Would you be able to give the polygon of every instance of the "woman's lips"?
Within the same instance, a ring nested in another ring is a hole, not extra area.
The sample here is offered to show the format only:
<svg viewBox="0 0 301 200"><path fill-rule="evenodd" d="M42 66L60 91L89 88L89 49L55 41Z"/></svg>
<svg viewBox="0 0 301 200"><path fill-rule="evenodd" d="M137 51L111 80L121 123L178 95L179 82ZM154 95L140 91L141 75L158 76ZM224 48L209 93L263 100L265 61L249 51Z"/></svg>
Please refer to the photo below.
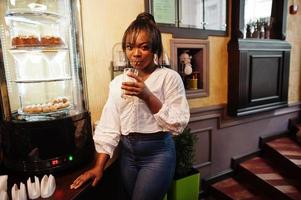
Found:
<svg viewBox="0 0 301 200"><path fill-rule="evenodd" d="M142 62L143 61L131 61L131 63L130 61L131 65L136 66L140 65Z"/></svg>

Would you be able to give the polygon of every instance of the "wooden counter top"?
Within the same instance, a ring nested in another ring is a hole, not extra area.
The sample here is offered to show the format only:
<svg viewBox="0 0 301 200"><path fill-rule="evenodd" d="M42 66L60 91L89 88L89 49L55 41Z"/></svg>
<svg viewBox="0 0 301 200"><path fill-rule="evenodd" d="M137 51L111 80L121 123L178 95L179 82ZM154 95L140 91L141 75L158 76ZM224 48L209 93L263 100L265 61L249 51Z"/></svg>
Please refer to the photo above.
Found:
<svg viewBox="0 0 301 200"><path fill-rule="evenodd" d="M124 200L122 199L128 200L122 186L121 178L120 177L119 162L112 162L105 170L102 180L98 183L96 187L91 186L92 181L85 184L78 189L72 190L70 188L71 183L82 173L94 165L92 161L91 163L73 168L65 170L59 173L53 175L56 181L56 188L55 192L51 197L47 198L39 198L36 200L82 200L98 198L98 199L113 200ZM26 185L27 180L29 176L23 175L18 175L11 173L7 173L0 168L0 175L5 174L9 174L8 187L8 191L9 199L11 199L11 190L12 186L16 183L19 187L21 181ZM44 174L39 176L40 182ZM32 178L34 176L30 176Z"/></svg>
<svg viewBox="0 0 301 200"><path fill-rule="evenodd" d="M56 185L56 189L53 195L48 198L37 198L37 200L74 200L79 198L81 194L87 190L92 187L91 186L92 181L89 182L77 189L70 189L70 185L75 179L77 177L91 166L91 164L86 165L77 167L77 168L72 169L68 169L65 171L55 174L51 174L55 177ZM9 197L10 200L11 198L11 189L14 184L17 184L18 188L20 187L20 183L22 182L25 184L26 188L26 193L27 191L27 180L30 176L31 177L33 181L33 176L19 175L20 176L13 174L8 173L8 183L7 190ZM43 175L39 176L38 175L40 182L43 176ZM48 175L50 174L45 174Z"/></svg>

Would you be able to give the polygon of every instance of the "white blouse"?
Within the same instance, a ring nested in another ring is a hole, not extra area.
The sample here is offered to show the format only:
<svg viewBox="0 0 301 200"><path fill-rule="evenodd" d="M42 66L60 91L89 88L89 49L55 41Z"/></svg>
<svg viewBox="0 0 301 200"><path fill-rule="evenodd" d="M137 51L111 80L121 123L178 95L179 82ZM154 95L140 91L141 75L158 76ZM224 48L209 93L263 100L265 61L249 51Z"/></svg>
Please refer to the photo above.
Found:
<svg viewBox="0 0 301 200"><path fill-rule="evenodd" d="M124 79L123 73L110 82L110 90L108 99L105 105L99 122L96 127L95 132L93 137L97 153L105 153L112 157L115 147L118 145L121 135L127 135L131 132L137 132L147 134L162 131L168 131L176 135L182 132L188 123L190 116L189 106L186 98L184 86L181 78L177 72L168 68L157 68L144 82L148 88L162 103L162 108L155 114L152 113L144 102L144 101L136 97L128 96L122 99L121 85Z"/></svg>

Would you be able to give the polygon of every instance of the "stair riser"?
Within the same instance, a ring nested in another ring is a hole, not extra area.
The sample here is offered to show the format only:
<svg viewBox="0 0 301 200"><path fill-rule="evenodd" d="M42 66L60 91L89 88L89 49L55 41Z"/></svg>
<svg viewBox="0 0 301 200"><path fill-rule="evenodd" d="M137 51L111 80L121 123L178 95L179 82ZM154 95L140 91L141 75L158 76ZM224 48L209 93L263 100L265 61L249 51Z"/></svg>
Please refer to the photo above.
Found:
<svg viewBox="0 0 301 200"><path fill-rule="evenodd" d="M209 190L209 194L213 197L215 198L213 199L220 200L233 200L235 199L231 198L224 193L212 187L210 187Z"/></svg>

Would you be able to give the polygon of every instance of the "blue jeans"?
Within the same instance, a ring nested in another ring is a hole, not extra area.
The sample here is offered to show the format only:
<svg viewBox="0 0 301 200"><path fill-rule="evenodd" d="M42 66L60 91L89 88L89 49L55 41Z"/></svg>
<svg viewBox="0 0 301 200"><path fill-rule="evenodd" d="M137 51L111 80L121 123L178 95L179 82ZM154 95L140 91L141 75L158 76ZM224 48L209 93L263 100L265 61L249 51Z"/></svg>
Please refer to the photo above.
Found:
<svg viewBox="0 0 301 200"><path fill-rule="evenodd" d="M161 135L155 135L136 137L126 136L122 136L121 142L122 144L120 161L121 173L125 189L131 198L131 200L162 200L165 194L168 190L174 175L176 158L174 142L171 133Z"/></svg>

